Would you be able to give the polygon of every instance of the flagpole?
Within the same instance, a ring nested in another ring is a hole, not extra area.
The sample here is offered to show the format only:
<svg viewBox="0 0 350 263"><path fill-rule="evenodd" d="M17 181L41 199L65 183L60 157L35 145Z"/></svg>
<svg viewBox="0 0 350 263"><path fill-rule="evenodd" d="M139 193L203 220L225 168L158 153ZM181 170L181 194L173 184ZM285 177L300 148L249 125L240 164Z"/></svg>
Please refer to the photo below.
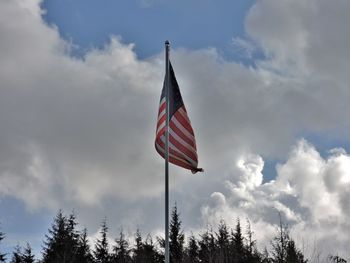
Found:
<svg viewBox="0 0 350 263"><path fill-rule="evenodd" d="M169 89L170 85L169 62L169 54L170 44L168 40L166 40L165 43L165 57L166 81L165 85L166 89L166 125L165 136L166 134L165 143L165 263L170 263L169 246L169 144L168 146L169 138Z"/></svg>

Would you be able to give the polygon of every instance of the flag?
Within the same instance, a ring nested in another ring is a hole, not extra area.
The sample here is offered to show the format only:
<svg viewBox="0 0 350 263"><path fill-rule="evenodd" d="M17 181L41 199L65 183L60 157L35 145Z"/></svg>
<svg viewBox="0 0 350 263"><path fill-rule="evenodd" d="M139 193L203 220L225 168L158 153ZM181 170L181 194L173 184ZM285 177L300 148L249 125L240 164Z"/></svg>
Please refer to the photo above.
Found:
<svg viewBox="0 0 350 263"><path fill-rule="evenodd" d="M171 63L169 61L169 71L170 75L169 80L170 84L169 89L169 140L168 144L169 150L169 162L179 166L190 170L194 173L204 170L198 167L198 158L194 133L189 119L187 113ZM164 158L165 154L166 126L166 80L164 83L160 100L157 125L155 145L157 152ZM168 78L165 75L165 80Z"/></svg>

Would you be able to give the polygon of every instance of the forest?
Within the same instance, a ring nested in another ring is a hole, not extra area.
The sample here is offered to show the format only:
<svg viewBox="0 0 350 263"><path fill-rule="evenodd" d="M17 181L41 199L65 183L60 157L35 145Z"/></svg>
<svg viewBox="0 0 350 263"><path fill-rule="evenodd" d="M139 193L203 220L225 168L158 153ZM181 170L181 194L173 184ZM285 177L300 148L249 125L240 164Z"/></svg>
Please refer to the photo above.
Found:
<svg viewBox="0 0 350 263"><path fill-rule="evenodd" d="M328 255L322 259L318 257L307 259L291 236L287 225L282 222L281 218L274 237L263 251L259 251L250 222L246 219L244 232L240 218L236 219L234 230L230 229L222 219L216 230L208 227L197 236L192 234L186 237L181 225L180 215L176 206L172 209L169 233L170 243L170 263L295 263L320 262L347 263L345 259L337 255ZM87 228L79 230L75 214L66 215L60 210L53 220L52 224L44 238L40 259L33 254L31 246L27 243L25 247L16 246L11 254L5 254L0 250L0 262L19 263L164 263L164 239L160 237L153 238L149 233L144 239L140 229L136 229L133 240L128 240L122 230L114 240L113 244L109 243L107 219L102 220L99 236L92 245L88 242ZM0 232L0 247L2 240L6 237L6 233Z"/></svg>

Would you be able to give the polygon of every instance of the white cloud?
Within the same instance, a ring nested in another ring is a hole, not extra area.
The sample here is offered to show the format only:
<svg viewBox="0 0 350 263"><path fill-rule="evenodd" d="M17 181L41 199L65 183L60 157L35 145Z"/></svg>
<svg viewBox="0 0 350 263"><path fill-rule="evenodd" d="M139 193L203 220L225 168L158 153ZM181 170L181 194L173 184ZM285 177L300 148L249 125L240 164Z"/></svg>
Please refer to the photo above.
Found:
<svg viewBox="0 0 350 263"><path fill-rule="evenodd" d="M214 202L202 207L202 215L205 221L209 221L212 225L217 225L220 220L224 219L231 224L235 223L233 219L238 217L251 219L254 227L261 246L266 245L275 233L275 227L278 222L278 212L282 213L282 218L289 224L293 237L298 238L302 237L304 243L312 244L316 240L315 247L328 253L339 253L348 257L347 245L350 241L350 226L348 222L349 212L344 206L349 203L344 200L349 200L350 196L348 191L350 174L347 168L350 164L350 155L340 150L324 159L315 148L304 140L300 140L292 150L285 163L278 165L278 175L275 181L257 185L254 188L250 187L255 180L256 169L240 169L240 163L236 164L244 178L237 183L228 182L227 186L231 192L225 195L217 191L210 196ZM246 166L257 166L253 158L246 161ZM307 255L311 257L314 247L310 246Z"/></svg>
<svg viewBox="0 0 350 263"><path fill-rule="evenodd" d="M253 41L244 39L239 37L234 37L232 40L232 44L237 53L241 53L245 57L252 59L253 55L257 48L254 44Z"/></svg>
<svg viewBox="0 0 350 263"><path fill-rule="evenodd" d="M260 241L268 240L273 233L277 210L281 211L297 233L305 233L316 238L321 246L328 245L327 239L335 238L340 252L345 250L350 225L344 220L350 215L349 196L349 157L343 149L333 150L326 159L305 141L301 141L292 151L287 161L278 166L276 181L262 183L263 158L279 158L286 155L290 146L300 134L318 134L330 140L340 138L347 143L350 135L349 104L349 29L348 2L342 0L333 5L324 0L301 1L289 0L283 1L261 0L251 9L246 20L246 31L268 58L256 62L255 69L224 60L215 49L191 51L184 49L174 50L171 55L183 96L196 133L200 163L206 171L205 175L192 176L176 168L171 169L172 200L176 200L183 209L184 223L193 228L203 223L199 218L201 212L204 221L213 222L222 217L229 219L249 216L256 228L267 230L256 234ZM43 207L77 209L84 224L92 231L97 228L102 216L106 215L117 223L126 223L131 216L133 224L144 223L145 231L158 230L162 223L163 161L156 155L153 145L157 109L164 69L161 56L143 60L138 59L131 45L122 44L119 37L111 37L111 41L102 49L89 51L82 60L69 56L71 45L60 37L57 29L46 24L41 18L40 0L15 0L0 2L0 125L0 194L17 198L33 209ZM247 43L239 41L241 45L252 51Z"/></svg>

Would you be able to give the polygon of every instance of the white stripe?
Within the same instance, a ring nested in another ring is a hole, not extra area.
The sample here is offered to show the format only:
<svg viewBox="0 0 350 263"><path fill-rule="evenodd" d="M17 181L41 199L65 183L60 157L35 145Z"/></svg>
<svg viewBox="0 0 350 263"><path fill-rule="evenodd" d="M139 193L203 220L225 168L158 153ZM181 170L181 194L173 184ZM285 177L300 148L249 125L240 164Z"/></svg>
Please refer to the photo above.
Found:
<svg viewBox="0 0 350 263"><path fill-rule="evenodd" d="M159 113L158 118L158 122L159 120L165 113L166 109L165 107L163 111ZM160 101L159 108L161 108L164 103L165 105L165 97Z"/></svg>
<svg viewBox="0 0 350 263"><path fill-rule="evenodd" d="M186 154L181 151L174 145L169 141L168 144L169 148L177 152L181 155L189 162L195 167L197 167L197 162L192 159L186 155ZM164 135L160 137L160 138L165 145L165 137Z"/></svg>
<svg viewBox="0 0 350 263"><path fill-rule="evenodd" d="M191 123L186 112L185 111L181 106L178 111L187 121L191 126Z"/></svg>
<svg viewBox="0 0 350 263"><path fill-rule="evenodd" d="M196 156L197 156L196 151L193 147L186 142L179 136L169 127L169 132L174 138L176 140L195 155Z"/></svg>
<svg viewBox="0 0 350 263"><path fill-rule="evenodd" d="M191 140L195 141L195 137L184 127L183 126L176 118L176 115L173 115L172 119L171 117L171 120L178 129L183 133Z"/></svg>
<svg viewBox="0 0 350 263"><path fill-rule="evenodd" d="M156 136L158 136L159 132L166 126L166 121L163 121L159 126L156 132Z"/></svg>
<svg viewBox="0 0 350 263"><path fill-rule="evenodd" d="M163 111L159 113L158 120L156 121L160 122L159 121L165 114L166 110L164 109Z"/></svg>

